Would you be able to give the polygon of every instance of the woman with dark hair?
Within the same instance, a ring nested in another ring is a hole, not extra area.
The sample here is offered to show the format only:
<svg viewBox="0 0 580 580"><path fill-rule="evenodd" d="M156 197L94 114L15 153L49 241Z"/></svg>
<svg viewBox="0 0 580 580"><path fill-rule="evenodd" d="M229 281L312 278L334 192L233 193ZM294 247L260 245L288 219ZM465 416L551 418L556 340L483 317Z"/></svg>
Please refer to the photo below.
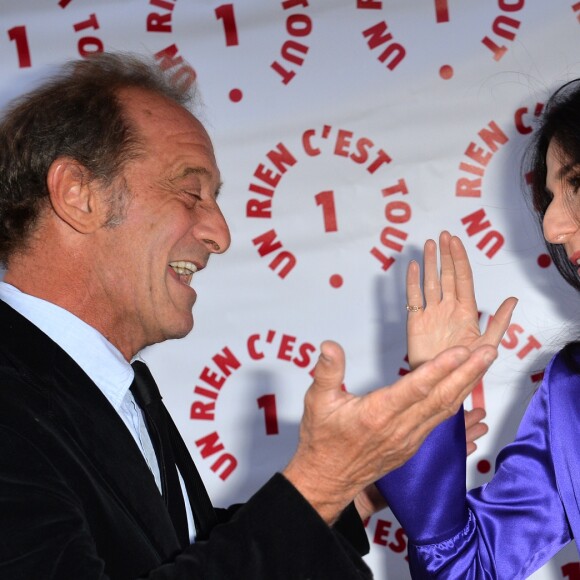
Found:
<svg viewBox="0 0 580 580"><path fill-rule="evenodd" d="M549 217L546 221L545 217L550 205L552 213L561 201L568 206L567 217L580 224L580 203L576 194L580 184L580 78L566 84L556 91L549 101L544 116L524 159L525 166L530 175L531 195L535 211L540 223L543 227L547 248L558 270L565 280L576 289L580 291L580 278L576 261L571 261L564 242L561 238L551 239L551 228L555 223ZM548 165L550 154L555 155L554 164L567 172L554 176L562 178L560 199L554 199L555 192L550 189L547 182L548 174ZM557 237L566 232L556 232Z"/></svg>
<svg viewBox="0 0 580 580"><path fill-rule="evenodd" d="M418 454L402 467L379 481L377 485L408 534L410 567L413 578L491 579L510 580L529 577L580 532L580 343L571 343L555 356L546 368L542 384L532 399L518 430L515 441L503 449L497 459L495 476L486 485L465 494L465 456L462 415L451 418L428 437ZM531 173L533 206L542 224L547 247L560 273L569 284L580 289L580 82L574 81L559 89L550 99L525 159L524 168ZM485 337L480 337L471 271L465 250L459 239L444 232L439 239L441 270L437 272L437 246L431 239L425 246L423 291L419 284L419 265L410 264L407 281L409 357L413 368L451 344L478 346Z"/></svg>

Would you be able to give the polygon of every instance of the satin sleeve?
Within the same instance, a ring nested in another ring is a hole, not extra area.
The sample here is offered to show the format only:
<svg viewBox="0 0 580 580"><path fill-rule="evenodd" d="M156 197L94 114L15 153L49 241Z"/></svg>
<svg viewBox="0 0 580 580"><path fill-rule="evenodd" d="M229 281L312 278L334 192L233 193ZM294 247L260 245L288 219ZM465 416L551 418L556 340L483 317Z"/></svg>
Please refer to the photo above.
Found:
<svg viewBox="0 0 580 580"><path fill-rule="evenodd" d="M377 485L409 537L409 562L413 578L512 579L526 578L545 563L571 539L572 535L558 488L552 455L549 397L549 375L548 370L543 384L532 400L520 425L516 440L502 450L497 459L495 475L489 483L465 494L465 426L462 412L439 426L426 440L416 455L402 467L378 481Z"/></svg>

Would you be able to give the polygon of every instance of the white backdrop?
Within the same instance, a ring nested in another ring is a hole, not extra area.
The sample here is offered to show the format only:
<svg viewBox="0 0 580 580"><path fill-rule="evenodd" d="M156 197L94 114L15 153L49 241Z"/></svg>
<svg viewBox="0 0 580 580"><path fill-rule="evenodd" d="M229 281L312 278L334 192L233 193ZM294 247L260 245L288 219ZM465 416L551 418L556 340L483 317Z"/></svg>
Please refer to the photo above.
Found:
<svg viewBox="0 0 580 580"><path fill-rule="evenodd" d="M521 298L497 362L468 403L486 406L490 431L469 463L469 486L488 480L498 449L512 438L538 375L552 354L574 333L578 301L546 259L542 240L523 197L519 163L534 122L549 92L580 73L580 4L567 0L268 0L129 0L125 1L65 0L0 0L0 106L30 87L62 61L100 50L127 50L156 55L161 65L171 68L177 82L198 82L204 102L202 117L212 135L225 182L221 203L232 230L233 246L193 280L199 296L195 310L196 328L188 338L152 347L145 354L217 506L243 500L287 461L294 449L304 394L320 340L332 338L342 343L348 355L347 387L358 394L395 380L406 371L404 275L408 260L419 257L424 240L447 228L463 238L473 262L483 326L504 296L515 295ZM378 578L406 579L406 536L388 509L370 519L367 527L372 549L367 559ZM540 579L580 578L577 548L569 546L533 577Z"/></svg>

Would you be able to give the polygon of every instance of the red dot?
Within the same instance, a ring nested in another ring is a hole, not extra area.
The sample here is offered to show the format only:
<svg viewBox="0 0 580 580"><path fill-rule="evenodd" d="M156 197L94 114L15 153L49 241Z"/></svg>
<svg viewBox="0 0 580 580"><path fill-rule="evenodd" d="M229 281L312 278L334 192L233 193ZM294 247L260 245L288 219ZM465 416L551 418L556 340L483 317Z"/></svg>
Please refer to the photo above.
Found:
<svg viewBox="0 0 580 580"><path fill-rule="evenodd" d="M336 274L331 276L329 280L330 284L333 288L340 288L343 284L343 279L341 275Z"/></svg>
<svg viewBox="0 0 580 580"><path fill-rule="evenodd" d="M232 89L229 94L229 97L231 101L236 103L242 100L243 94L241 90L239 89Z"/></svg>
<svg viewBox="0 0 580 580"><path fill-rule="evenodd" d="M489 472L491 468L491 464L488 460L482 459L484 460L480 460L477 464L477 469L480 473L484 474Z"/></svg>
<svg viewBox="0 0 580 580"><path fill-rule="evenodd" d="M551 264L551 259L549 255L547 254L542 254L538 257L537 262L540 268L548 268Z"/></svg>
<svg viewBox="0 0 580 580"><path fill-rule="evenodd" d="M439 70L440 77L445 80L448 80L452 78L454 73L453 68L449 65L443 65Z"/></svg>

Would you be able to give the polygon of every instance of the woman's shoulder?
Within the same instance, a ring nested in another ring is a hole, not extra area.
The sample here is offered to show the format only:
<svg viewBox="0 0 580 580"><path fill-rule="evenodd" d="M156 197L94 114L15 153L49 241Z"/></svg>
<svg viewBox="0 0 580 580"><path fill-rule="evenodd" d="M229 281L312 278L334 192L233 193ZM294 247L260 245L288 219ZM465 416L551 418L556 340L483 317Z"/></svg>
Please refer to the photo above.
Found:
<svg viewBox="0 0 580 580"><path fill-rule="evenodd" d="M551 394L576 392L580 390L580 341L575 341L569 343L554 356L546 368L542 388L548 390Z"/></svg>
<svg viewBox="0 0 580 580"><path fill-rule="evenodd" d="M553 362L556 361L570 372L580 373L580 341L573 341L564 346L554 357Z"/></svg>

